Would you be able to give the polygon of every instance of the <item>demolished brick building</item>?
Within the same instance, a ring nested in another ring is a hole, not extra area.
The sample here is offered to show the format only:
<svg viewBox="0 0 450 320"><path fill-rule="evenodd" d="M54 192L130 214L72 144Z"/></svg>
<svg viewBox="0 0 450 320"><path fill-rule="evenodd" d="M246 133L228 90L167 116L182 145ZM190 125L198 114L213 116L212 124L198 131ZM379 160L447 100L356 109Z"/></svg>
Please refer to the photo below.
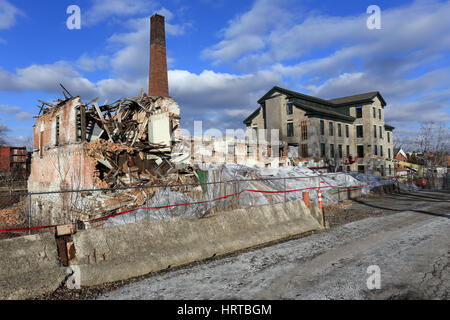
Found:
<svg viewBox="0 0 450 320"><path fill-rule="evenodd" d="M61 218L61 210L70 220L79 219L75 215L89 209L93 217L121 207L128 200L142 205L148 196L135 191L120 197L115 192L108 195L47 193L46 192L66 190L80 190L129 186L147 182L158 183L175 169L170 160L173 145L181 139L180 126L180 109L177 103L169 96L165 47L164 17L155 14L151 19L151 57L148 95L141 91L140 95L119 100L111 104L98 105L98 98L85 104L80 96L73 96L61 85L64 91L64 99L60 99L54 104L40 101L42 105L34 127L31 172L28 182L28 192L45 194L33 197L33 211L42 216L44 212L52 224Z"/></svg>

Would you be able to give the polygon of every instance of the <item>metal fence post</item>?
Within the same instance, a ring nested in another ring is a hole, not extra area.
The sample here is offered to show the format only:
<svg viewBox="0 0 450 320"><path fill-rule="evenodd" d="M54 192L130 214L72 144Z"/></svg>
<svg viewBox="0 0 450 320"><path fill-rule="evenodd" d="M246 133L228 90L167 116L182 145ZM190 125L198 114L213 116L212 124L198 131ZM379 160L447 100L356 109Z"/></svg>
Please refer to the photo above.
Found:
<svg viewBox="0 0 450 320"><path fill-rule="evenodd" d="M146 208L147 206L146 213L147 217L149 217L149 213L150 201L150 188L147 188L147 195Z"/></svg>
<svg viewBox="0 0 450 320"><path fill-rule="evenodd" d="M30 192L28 195L28 227L31 228L32 218L32 207L31 209L32 203L32 198L31 200L32 195ZM28 235L31 235L31 230L28 230Z"/></svg>

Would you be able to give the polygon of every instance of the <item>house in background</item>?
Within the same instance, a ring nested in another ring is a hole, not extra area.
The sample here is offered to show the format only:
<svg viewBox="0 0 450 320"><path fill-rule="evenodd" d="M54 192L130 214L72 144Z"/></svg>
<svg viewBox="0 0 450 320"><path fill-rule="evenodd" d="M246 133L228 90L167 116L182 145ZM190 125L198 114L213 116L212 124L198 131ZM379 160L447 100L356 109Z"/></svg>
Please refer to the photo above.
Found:
<svg viewBox="0 0 450 320"><path fill-rule="evenodd" d="M399 151L396 150L396 154L394 159L397 160L394 164L394 170L395 176L406 176L408 173L408 169L405 163L409 162L408 161L408 157L406 153L401 149L397 150Z"/></svg>
<svg viewBox="0 0 450 320"><path fill-rule="evenodd" d="M287 147L296 151L301 162L311 160L324 160L332 171L355 171L383 175L393 175L393 144L392 133L395 127L385 124L384 119L386 102L378 91L328 100L318 98L275 86L266 93L258 102L259 106L244 122L247 128L247 136L259 141L271 141L271 130L278 130L281 150Z"/></svg>
<svg viewBox="0 0 450 320"><path fill-rule="evenodd" d="M17 147L8 146L4 147L0 147L0 170L3 171L18 170L22 170L26 171L27 167L28 159L28 153L26 147Z"/></svg>

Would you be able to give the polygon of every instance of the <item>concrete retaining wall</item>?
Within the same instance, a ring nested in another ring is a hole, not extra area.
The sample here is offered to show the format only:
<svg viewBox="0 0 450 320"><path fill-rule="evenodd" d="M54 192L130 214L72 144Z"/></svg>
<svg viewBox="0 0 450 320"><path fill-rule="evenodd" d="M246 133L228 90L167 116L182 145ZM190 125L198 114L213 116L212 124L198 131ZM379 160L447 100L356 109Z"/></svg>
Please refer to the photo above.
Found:
<svg viewBox="0 0 450 320"><path fill-rule="evenodd" d="M33 297L46 292L50 292L56 290L64 279L66 270L65 268L60 267L54 235L47 233L36 235L28 236L0 241L0 299L24 299Z"/></svg>
<svg viewBox="0 0 450 320"><path fill-rule="evenodd" d="M362 193L362 189L358 189L354 188L356 189L331 189L326 191L336 199L336 200L341 201L349 200L354 199L361 197Z"/></svg>
<svg viewBox="0 0 450 320"><path fill-rule="evenodd" d="M157 221L153 220L144 222L100 229L93 229L77 232L73 237L76 250L76 258L72 261L72 265L79 266L81 273L81 286L87 286L122 280L173 267L232 252L311 231L321 229L322 217L317 205L311 202L311 210L307 209L302 200L268 206L252 207L214 214L203 219L193 218L181 218ZM50 233L45 233L0 241L0 299L25 299L56 290L65 279L67 268L60 265L54 236Z"/></svg>
<svg viewBox="0 0 450 320"><path fill-rule="evenodd" d="M296 201L268 206L253 207L218 213L202 219L192 218L184 218L156 221L145 221L141 223L106 228L81 231L74 235L74 241L76 249L76 257L73 261L73 265L77 265L81 272L81 286L87 286L126 279L177 266L247 248L322 228L315 216L320 216L316 206L312 206L313 215L302 201Z"/></svg>

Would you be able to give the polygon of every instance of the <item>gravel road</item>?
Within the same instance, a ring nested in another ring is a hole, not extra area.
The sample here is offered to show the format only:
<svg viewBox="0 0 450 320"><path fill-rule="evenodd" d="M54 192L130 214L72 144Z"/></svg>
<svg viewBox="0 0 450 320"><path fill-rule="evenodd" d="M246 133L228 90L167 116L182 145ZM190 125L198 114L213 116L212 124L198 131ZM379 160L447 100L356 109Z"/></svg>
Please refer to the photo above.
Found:
<svg viewBox="0 0 450 320"><path fill-rule="evenodd" d="M366 210L369 215L377 211L378 215L339 226L301 238L210 261L203 264L182 268L140 280L99 296L99 299L305 299L449 299L450 285L450 193L422 192L386 196L382 198L359 200L351 205L352 210ZM367 267L377 265L380 269L381 288L369 290L366 283L368 278Z"/></svg>

